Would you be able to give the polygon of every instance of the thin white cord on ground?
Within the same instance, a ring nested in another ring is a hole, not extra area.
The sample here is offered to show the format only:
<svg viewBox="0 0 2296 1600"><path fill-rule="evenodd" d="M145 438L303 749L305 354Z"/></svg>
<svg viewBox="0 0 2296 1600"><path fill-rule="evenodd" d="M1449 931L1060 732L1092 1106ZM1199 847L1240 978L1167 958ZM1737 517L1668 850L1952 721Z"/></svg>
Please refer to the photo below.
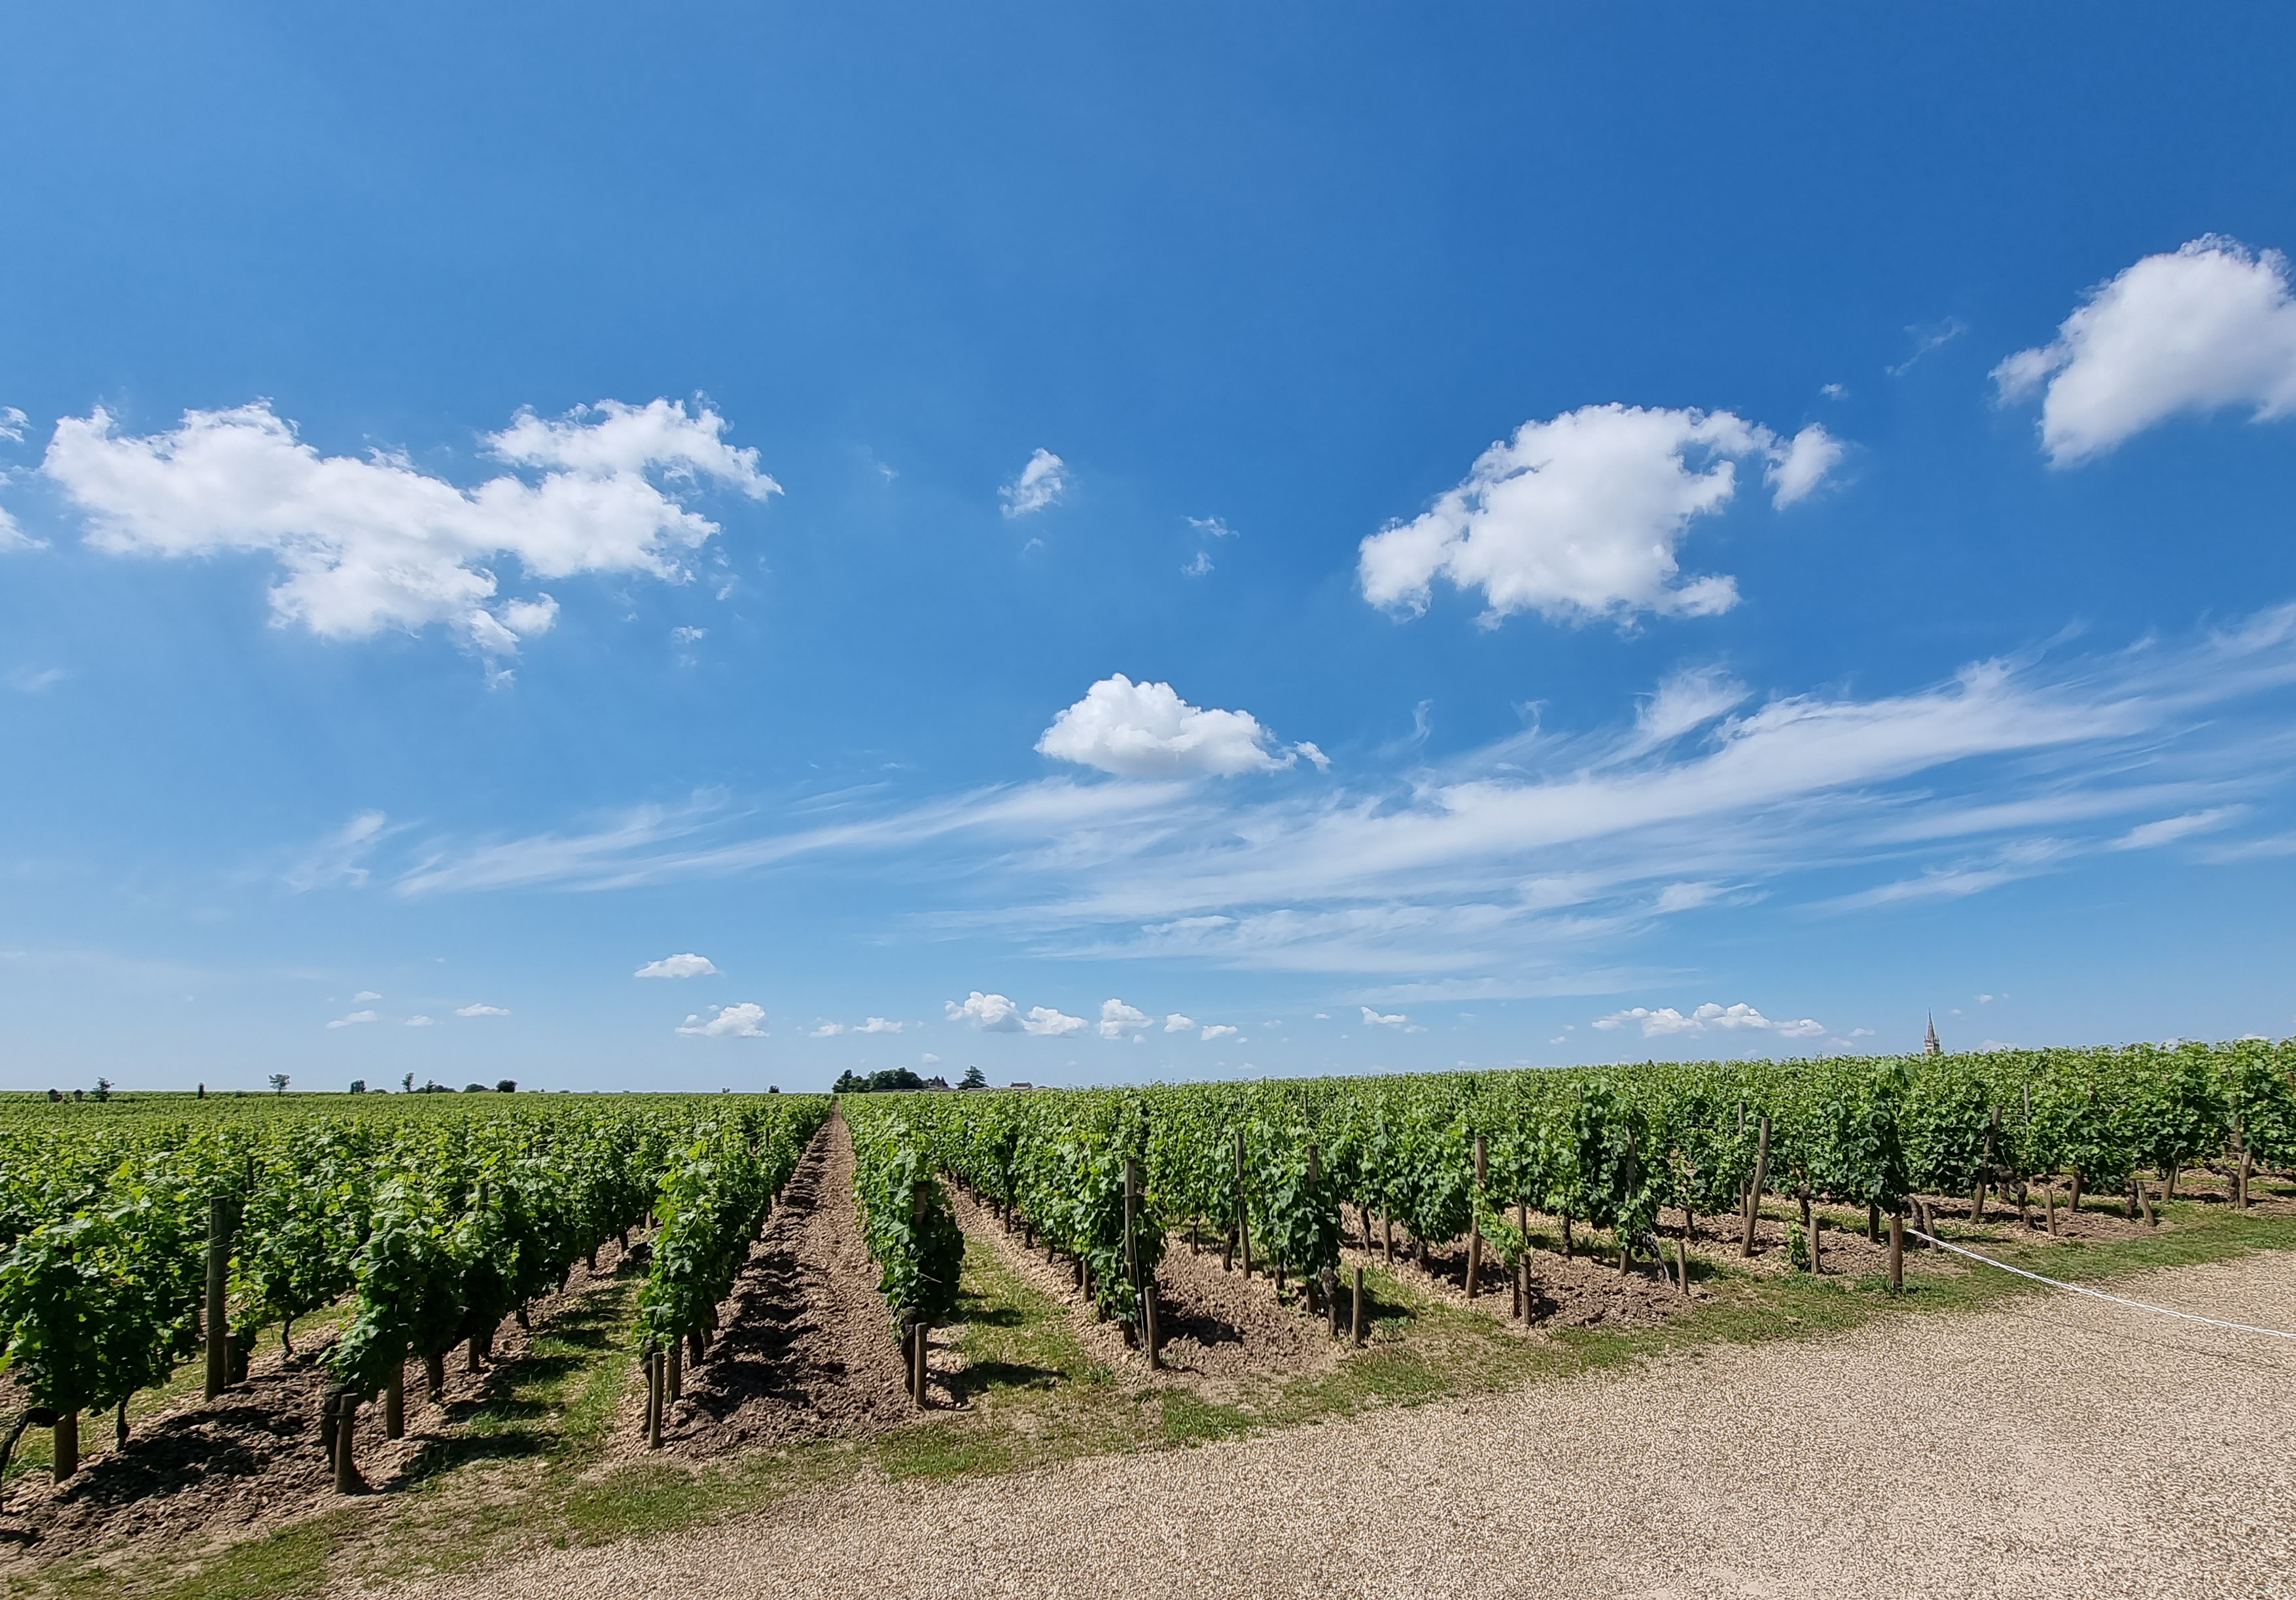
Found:
<svg viewBox="0 0 2296 1600"><path fill-rule="evenodd" d="M2295 1332L2232 1322L2142 1302L2059 1280L2007 1264L1960 1245L1951 1244L1906 1225L1903 1231L1909 1236L2020 1277L2061 1289L2134 1309L2233 1330L2295 1340Z"/></svg>

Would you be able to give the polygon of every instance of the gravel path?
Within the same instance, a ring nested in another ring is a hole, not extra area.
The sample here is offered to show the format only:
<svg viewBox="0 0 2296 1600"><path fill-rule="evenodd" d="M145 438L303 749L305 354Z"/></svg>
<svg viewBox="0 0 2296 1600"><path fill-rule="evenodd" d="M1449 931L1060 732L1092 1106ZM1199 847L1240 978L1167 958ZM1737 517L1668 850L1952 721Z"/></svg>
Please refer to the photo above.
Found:
<svg viewBox="0 0 2296 1600"><path fill-rule="evenodd" d="M411 1593L609 1600L768 1596L2209 1596L2295 1595L2296 1342L2226 1333L2057 1294L1984 1315L1912 1319L1793 1348L1727 1349L1620 1374L1176 1452L1096 1458L1006 1478L938 1487L864 1485L676 1539L547 1554ZM2296 1328L2296 1258L2280 1254L2152 1275L2123 1293L2238 1320Z"/></svg>

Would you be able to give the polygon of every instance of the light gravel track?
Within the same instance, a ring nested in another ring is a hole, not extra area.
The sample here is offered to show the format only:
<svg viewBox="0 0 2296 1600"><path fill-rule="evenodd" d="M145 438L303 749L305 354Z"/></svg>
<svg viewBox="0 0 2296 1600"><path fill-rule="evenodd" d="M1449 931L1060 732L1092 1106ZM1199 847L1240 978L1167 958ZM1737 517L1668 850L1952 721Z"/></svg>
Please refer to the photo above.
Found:
<svg viewBox="0 0 2296 1600"><path fill-rule="evenodd" d="M539 1555L403 1594L594 1600L756 1596L2296 1596L2296 1354L2283 1343L2176 1323L2070 1296L2037 1294L1983 1315L1911 1318L1800 1346L1730 1349L1497 1397L1415 1408L1190 1450L1105 1457L952 1486L865 1484L687 1535ZM2296 1328L2296 1257L2276 1254L2148 1275L2125 1291L2140 1298L2242 1321Z"/></svg>

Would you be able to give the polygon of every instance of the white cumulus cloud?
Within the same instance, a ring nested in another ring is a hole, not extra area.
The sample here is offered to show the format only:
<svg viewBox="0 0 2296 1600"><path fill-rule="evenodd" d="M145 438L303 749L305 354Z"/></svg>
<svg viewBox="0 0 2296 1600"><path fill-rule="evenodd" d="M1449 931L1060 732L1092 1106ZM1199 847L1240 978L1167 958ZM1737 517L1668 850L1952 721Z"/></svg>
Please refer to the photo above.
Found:
<svg viewBox="0 0 2296 1600"><path fill-rule="evenodd" d="M1163 1032L1168 1033L1186 1032L1196 1025L1194 1020L1181 1013L1167 1014L1164 1024Z"/></svg>
<svg viewBox="0 0 2296 1600"><path fill-rule="evenodd" d="M1594 1027L1611 1032L1638 1024L1644 1038L1716 1032L1767 1031L1786 1038L1822 1037L1828 1031L1815 1019L1772 1020L1743 1002L1726 1007L1709 1001L1685 1015L1673 1008L1630 1008L1595 1020Z"/></svg>
<svg viewBox="0 0 2296 1600"><path fill-rule="evenodd" d="M1360 1007L1362 1025L1372 1026L1382 1026L1400 1029L1409 1025L1408 1016L1401 1013L1382 1014L1368 1007Z"/></svg>
<svg viewBox="0 0 2296 1600"><path fill-rule="evenodd" d="M719 971L709 959L696 953L685 952L674 954L645 963L635 971L634 976L643 979L660 978L681 978L718 976Z"/></svg>
<svg viewBox="0 0 2296 1600"><path fill-rule="evenodd" d="M1200 1038L1201 1041L1213 1041L1237 1036L1240 1031L1237 1027L1226 1024L1207 1024L1201 1030Z"/></svg>
<svg viewBox="0 0 2296 1600"><path fill-rule="evenodd" d="M968 1022L980 1032L1017 1033L1023 1029L1018 1008L1010 999L1001 994L972 991L964 1002L945 1001L945 1012L948 1021Z"/></svg>
<svg viewBox="0 0 2296 1600"><path fill-rule="evenodd" d="M1320 766L1326 764L1321 752L1308 745L1272 748L1270 732L1247 712L1195 707L1184 701L1168 683L1132 681L1120 673L1093 684L1082 699L1060 712L1035 747L1043 755L1132 779L1210 775L1224 776L1289 768L1302 754Z"/></svg>
<svg viewBox="0 0 2296 1600"><path fill-rule="evenodd" d="M906 1023L897 1020L890 1020L879 1016L871 1016L853 1030L858 1034L901 1034L905 1030Z"/></svg>
<svg viewBox="0 0 2296 1600"><path fill-rule="evenodd" d="M1069 485L1062 458L1041 447L1034 451L1017 478L999 490L1004 517L1015 518L1036 512L1055 502Z"/></svg>
<svg viewBox="0 0 2296 1600"><path fill-rule="evenodd" d="M1118 1041L1142 1034L1153 1025L1153 1019L1147 1014L1114 997L1103 1003L1098 1027L1099 1034L1104 1039Z"/></svg>
<svg viewBox="0 0 2296 1600"><path fill-rule="evenodd" d="M1418 517L1366 537L1360 545L1358 575L1363 594L1372 604L1417 613L1425 610L1436 576L1483 594L1487 624L1526 609L1566 623L1645 611L1693 616L1726 611L1738 600L1734 580L1719 575L1682 579L1676 550L1694 518L1724 507L1734 494L1736 458L1760 458L1776 505L1784 506L1809 494L1841 459L1842 446L1815 423L1788 440L1729 412L1611 405L1587 406L1545 421L1530 420L1479 457L1467 478Z"/></svg>
<svg viewBox="0 0 2296 1600"><path fill-rule="evenodd" d="M331 1030L357 1024L375 1023L378 1019L378 1014L371 1009L361 1009L348 1014L345 1016L329 1021L325 1025Z"/></svg>
<svg viewBox="0 0 2296 1600"><path fill-rule="evenodd" d="M474 1003L455 1008L455 1015L466 1017L490 1016L505 1016L511 1015L510 1009L480 1002Z"/></svg>
<svg viewBox="0 0 2296 1600"><path fill-rule="evenodd" d="M1088 1025L1083 1017L1064 1014L1054 1008L1033 1006L1021 1021L1022 1031L1031 1035L1051 1037L1070 1037L1080 1033Z"/></svg>
<svg viewBox="0 0 2296 1600"><path fill-rule="evenodd" d="M727 446L717 412L660 399L638 407L608 400L550 420L524 411L486 442L491 454L535 476L507 473L466 489L419 470L403 453L324 457L265 401L223 411L188 411L171 431L124 437L106 411L58 420L41 469L86 515L90 544L107 551L184 558L242 551L270 554L285 574L270 592L274 620L338 640L445 624L488 654L504 655L554 623L558 603L546 594L497 602L496 566L510 559L532 581L589 573L636 573L676 582L688 576L684 558L719 530L682 501L705 478L758 500L779 490L750 450Z"/></svg>
<svg viewBox="0 0 2296 1600"><path fill-rule="evenodd" d="M434 1020L426 1015L416 1015L406 1018L403 1025L410 1027L426 1027L434 1025Z"/></svg>
<svg viewBox="0 0 2296 1600"><path fill-rule="evenodd" d="M383 996L381 992L369 990L364 990L356 993L353 997L354 1003L365 1002L381 1000Z"/></svg>
<svg viewBox="0 0 2296 1600"><path fill-rule="evenodd" d="M761 1038L769 1036L765 1025L768 1018L762 1007L754 1002L741 1002L731 1006L706 1008L701 1013L691 1014L675 1030L678 1034L699 1037Z"/></svg>
<svg viewBox="0 0 2296 1600"><path fill-rule="evenodd" d="M2177 414L2245 406L2259 421L2282 416L2296 406L2296 303L2292 303L2287 257L2276 251L2252 252L2235 241L2210 234L2170 252L2144 257L2097 289L2061 325L2054 341L2006 357L1993 371L2002 399L2012 402L2042 389L2040 441L2053 465L2070 466L2110 450L2131 436Z"/></svg>

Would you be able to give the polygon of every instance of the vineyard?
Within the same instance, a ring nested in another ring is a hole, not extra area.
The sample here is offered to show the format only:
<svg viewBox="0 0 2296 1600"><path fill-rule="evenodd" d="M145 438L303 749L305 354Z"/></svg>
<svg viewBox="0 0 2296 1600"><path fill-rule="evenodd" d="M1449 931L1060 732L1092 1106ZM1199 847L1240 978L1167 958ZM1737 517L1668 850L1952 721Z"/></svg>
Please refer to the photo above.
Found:
<svg viewBox="0 0 2296 1600"><path fill-rule="evenodd" d="M581 1293L601 1310L602 1449L643 1466L746 1448L948 1425L1091 1368L1226 1396L1340 1367L1357 1351L1470 1327L1528 1350L1554 1328L1660 1325L1719 1296L1800 1279L1882 1300L1960 1266L1923 1257L1925 1237L2046 1251L2052 1239L2138 1237L2204 1198L2213 1215L2284 1212L2296 1152L2296 1049L2254 1040L2229 1044L1795 1062L1709 1063L1063 1090L758 1096L151 1097L0 1106L0 1310L8 1386L0 1486L62 1540L93 1544L133 1516L142 1485L243 1477L292 1506L411 1488L438 1471L439 1442L472 1418ZM1070 1363L985 1357L996 1323L1069 1317L1084 1354ZM201 1422L237 1408L277 1446L253 1450ZM407 1439L421 1409L430 1450Z"/></svg>

